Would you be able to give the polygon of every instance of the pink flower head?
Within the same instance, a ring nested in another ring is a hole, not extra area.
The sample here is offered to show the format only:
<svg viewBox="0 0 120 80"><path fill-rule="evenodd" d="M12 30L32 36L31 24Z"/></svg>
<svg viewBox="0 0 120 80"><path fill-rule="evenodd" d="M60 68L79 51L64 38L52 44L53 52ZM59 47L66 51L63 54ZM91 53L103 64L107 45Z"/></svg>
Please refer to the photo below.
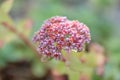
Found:
<svg viewBox="0 0 120 80"><path fill-rule="evenodd" d="M75 20L71 21L66 18L67 17L56 16L54 17L53 17L45 21L43 25L41 27L39 31L37 32L36 33L33 38L33 42L38 43L37 51L41 54L51 57L57 58L61 58L62 54L62 50L68 51L70 52L71 50L75 50L79 52L83 50L83 47L85 43L89 43L90 41L90 32L88 27L82 23L78 22L80 21Z"/></svg>

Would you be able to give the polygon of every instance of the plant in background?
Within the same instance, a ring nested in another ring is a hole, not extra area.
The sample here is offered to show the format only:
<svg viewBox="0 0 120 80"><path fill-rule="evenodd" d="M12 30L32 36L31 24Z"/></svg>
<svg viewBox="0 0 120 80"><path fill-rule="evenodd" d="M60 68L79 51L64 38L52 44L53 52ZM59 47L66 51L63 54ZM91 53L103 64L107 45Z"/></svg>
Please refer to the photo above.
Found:
<svg viewBox="0 0 120 80"><path fill-rule="evenodd" d="M62 57L62 53L63 49L67 53L69 54L73 50L77 52L81 52L82 51L85 44L85 43L89 43L91 38L90 37L90 32L88 27L84 24L79 22L80 21L74 20L72 21L67 19L66 17L56 16L54 17L53 17L45 21L43 25L41 26L40 30L38 30L35 34L33 38L33 42L37 43L37 52L38 50L39 54L41 54L45 56L57 59L62 59L63 55Z"/></svg>

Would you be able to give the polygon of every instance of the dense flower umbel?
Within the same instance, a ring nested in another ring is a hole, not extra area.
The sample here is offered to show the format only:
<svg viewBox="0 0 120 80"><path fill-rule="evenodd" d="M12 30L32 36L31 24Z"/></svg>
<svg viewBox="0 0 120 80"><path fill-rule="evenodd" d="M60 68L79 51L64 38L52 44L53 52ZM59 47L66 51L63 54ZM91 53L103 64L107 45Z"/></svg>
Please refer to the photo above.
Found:
<svg viewBox="0 0 120 80"><path fill-rule="evenodd" d="M82 23L78 22L80 21L75 20L71 21L69 20L65 17L56 16L54 17L53 17L45 21L43 25L41 27L39 31L34 35L33 40L34 42L38 43L37 51L41 54L45 55L49 57L53 57L59 59L61 58L62 54L62 50L64 50L68 52L72 51L70 50L75 50L79 52L83 50L83 47L85 43L89 43L90 39L90 33L88 27Z"/></svg>

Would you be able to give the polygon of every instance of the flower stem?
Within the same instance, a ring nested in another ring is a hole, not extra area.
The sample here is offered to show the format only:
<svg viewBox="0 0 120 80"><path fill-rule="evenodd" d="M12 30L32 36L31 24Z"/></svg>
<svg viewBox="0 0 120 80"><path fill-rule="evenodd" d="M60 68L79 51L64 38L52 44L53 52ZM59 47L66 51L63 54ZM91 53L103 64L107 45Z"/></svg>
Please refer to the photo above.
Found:
<svg viewBox="0 0 120 80"><path fill-rule="evenodd" d="M31 47L31 49L40 60L41 56L36 50L32 44L26 36L23 36L25 35L19 32L18 31L15 27L10 25L6 22L2 22L1 24L7 29L16 34L30 49Z"/></svg>

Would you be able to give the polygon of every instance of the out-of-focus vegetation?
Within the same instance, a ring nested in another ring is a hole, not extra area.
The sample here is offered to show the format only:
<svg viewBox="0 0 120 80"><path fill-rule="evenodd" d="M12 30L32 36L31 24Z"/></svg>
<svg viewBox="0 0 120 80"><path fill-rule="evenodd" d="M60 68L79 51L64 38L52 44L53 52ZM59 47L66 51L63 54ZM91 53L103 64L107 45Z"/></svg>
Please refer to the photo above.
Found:
<svg viewBox="0 0 120 80"><path fill-rule="evenodd" d="M52 78L52 80L120 80L120 30L120 0L0 0L0 80L48 80L48 78ZM87 52L77 53L72 53L68 58L69 63L68 61L65 65L62 61L51 60L45 63L42 63L39 58L35 56L35 52L33 48L30 46L32 46L32 42L31 42L34 32L38 30L42 24L44 20L51 17L56 15L63 16L67 16L70 20L75 19L86 24L90 29L91 33L92 42L89 46L88 44ZM23 74L29 74L27 75L21 75ZM65 78L68 77L69 79Z"/></svg>

